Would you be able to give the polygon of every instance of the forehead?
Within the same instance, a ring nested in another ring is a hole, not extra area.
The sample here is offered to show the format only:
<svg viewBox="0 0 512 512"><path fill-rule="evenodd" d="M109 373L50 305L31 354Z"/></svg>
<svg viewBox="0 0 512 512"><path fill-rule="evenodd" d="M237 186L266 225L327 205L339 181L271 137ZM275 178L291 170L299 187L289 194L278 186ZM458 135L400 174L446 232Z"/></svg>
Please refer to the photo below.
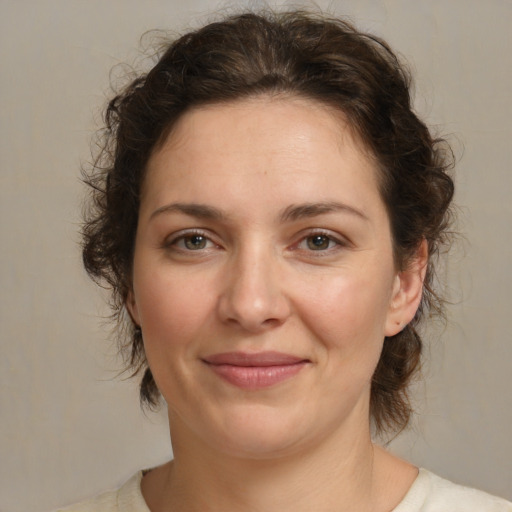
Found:
<svg viewBox="0 0 512 512"><path fill-rule="evenodd" d="M218 194L249 194L268 193L289 194L292 200L294 191L300 200L313 195L315 200L336 200L349 198L360 203L363 195L378 199L376 166L373 159L342 114L318 102L294 97L270 97L266 96L194 108L181 117L163 143L156 149L149 162L142 192L143 199L151 196L154 201L160 196L181 195L170 199L191 200L198 201L197 194L202 194L211 201Z"/></svg>

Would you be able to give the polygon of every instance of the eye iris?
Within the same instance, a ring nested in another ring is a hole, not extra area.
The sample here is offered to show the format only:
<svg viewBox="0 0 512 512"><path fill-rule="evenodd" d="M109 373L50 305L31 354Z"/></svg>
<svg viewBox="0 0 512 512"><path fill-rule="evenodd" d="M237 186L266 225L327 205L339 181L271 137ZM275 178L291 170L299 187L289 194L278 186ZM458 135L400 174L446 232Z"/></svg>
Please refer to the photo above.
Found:
<svg viewBox="0 0 512 512"><path fill-rule="evenodd" d="M327 236L323 235L317 235L309 237L308 236L307 244L309 249L316 250L328 249L330 241L330 240Z"/></svg>
<svg viewBox="0 0 512 512"><path fill-rule="evenodd" d="M185 238L184 242L187 249L196 250L205 248L207 241L207 240L204 236L200 235L192 235L190 236Z"/></svg>

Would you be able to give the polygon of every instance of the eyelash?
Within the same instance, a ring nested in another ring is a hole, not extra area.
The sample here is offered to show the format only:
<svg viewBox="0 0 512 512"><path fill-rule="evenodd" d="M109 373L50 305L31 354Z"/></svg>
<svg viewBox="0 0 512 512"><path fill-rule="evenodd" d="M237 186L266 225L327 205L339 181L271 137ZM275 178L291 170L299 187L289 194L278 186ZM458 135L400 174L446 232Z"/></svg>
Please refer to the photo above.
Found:
<svg viewBox="0 0 512 512"><path fill-rule="evenodd" d="M323 257L350 244L339 237L334 236L331 232L323 230L312 230L300 238L298 242L292 245L292 250L297 250L309 253L315 257ZM172 249L179 252L192 254L193 252L202 253L212 248L210 247L202 247L195 249L188 248L185 246L179 247L180 243L186 244L187 240L197 237L203 238L207 244L212 244L213 246L220 247L212 239L210 234L201 230L191 230L193 231L180 232L172 236L170 240L166 240L162 246L166 249ZM308 245L308 247L300 247L303 243L308 244L308 240L316 238L323 238L328 244L327 248L314 250Z"/></svg>
<svg viewBox="0 0 512 512"><path fill-rule="evenodd" d="M217 245L211 238L209 234L201 230L191 230L193 231L182 232L175 234L177 235L172 236L170 240L166 240L163 245L165 249L172 249L186 253L202 252L208 249L204 248L196 249L196 250L184 247L180 247L177 245L181 242L186 243L186 241L191 239L195 237L199 237L203 238L206 242L217 246Z"/></svg>
<svg viewBox="0 0 512 512"><path fill-rule="evenodd" d="M302 250L309 253L315 257L323 257L329 255L342 248L348 246L348 243L339 237L333 235L331 232L323 230L312 230L300 239L299 242L295 244L294 249L297 250ZM313 249L309 246L308 241L316 238L321 238L328 242L328 247L324 249ZM300 244L308 244L308 248L301 248Z"/></svg>

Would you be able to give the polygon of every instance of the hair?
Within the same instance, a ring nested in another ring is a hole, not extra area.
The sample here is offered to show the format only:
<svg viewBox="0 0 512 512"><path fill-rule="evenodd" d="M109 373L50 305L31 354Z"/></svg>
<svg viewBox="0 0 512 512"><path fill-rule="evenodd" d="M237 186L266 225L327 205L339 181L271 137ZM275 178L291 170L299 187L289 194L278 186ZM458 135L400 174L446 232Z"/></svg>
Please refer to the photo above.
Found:
<svg viewBox="0 0 512 512"><path fill-rule="evenodd" d="M142 403L151 406L158 405L160 395L146 360L140 327L127 320L124 305L131 287L133 257L142 182L149 157L165 140L179 118L193 107L267 95L282 94L316 101L342 114L351 128L376 161L380 193L389 215L396 267L405 270L423 240L427 241L429 255L421 304L413 320L399 333L385 339L381 356L372 379L370 409L372 423L377 432L397 432L406 427L411 415L408 385L420 365L422 341L417 331L419 321L433 314L443 314L443 300L433 289L435 259L449 239L453 182L448 172L452 165L451 152L444 139L435 139L413 110L410 94L411 76L385 41L372 35L360 32L346 21L301 11L282 13L248 13L228 17L168 42L150 71L137 77L108 103L99 153L84 178L92 190L83 227L83 262L91 277L111 290L113 315L121 329L119 335L128 368L135 374L142 372L140 394Z"/></svg>

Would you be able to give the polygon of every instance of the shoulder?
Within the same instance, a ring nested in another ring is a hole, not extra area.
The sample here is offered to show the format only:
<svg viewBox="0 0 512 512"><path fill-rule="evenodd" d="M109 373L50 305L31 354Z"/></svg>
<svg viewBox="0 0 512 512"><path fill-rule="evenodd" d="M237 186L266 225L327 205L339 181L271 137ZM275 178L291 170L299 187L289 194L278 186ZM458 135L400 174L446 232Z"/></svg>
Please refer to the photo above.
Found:
<svg viewBox="0 0 512 512"><path fill-rule="evenodd" d="M106 492L92 499L84 501L68 507L59 509L55 512L150 512L145 502L141 492L140 484L142 476L142 472L138 472L118 489Z"/></svg>
<svg viewBox="0 0 512 512"><path fill-rule="evenodd" d="M392 512L512 512L512 503L479 490L456 484L440 477L424 469L420 469L418 477L400 504Z"/></svg>

